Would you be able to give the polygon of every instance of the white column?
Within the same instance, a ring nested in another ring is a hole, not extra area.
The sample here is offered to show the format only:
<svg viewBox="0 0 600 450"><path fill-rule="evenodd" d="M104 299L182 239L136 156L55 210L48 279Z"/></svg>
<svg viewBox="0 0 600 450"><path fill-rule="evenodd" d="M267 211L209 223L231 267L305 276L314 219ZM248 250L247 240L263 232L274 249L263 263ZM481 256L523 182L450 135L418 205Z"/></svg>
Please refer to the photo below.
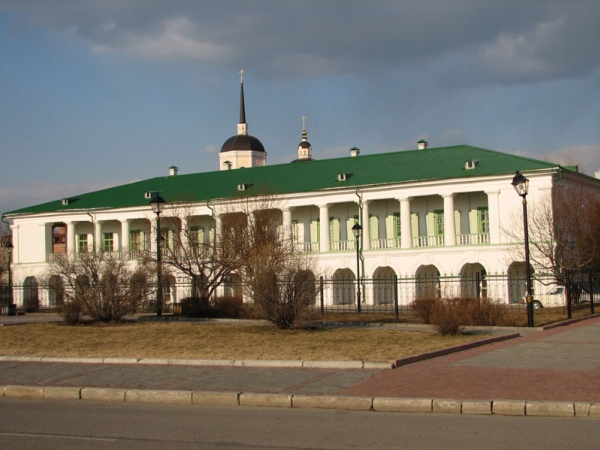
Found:
<svg viewBox="0 0 600 450"><path fill-rule="evenodd" d="M412 237L411 216L410 205L411 197L399 199L400 205L401 234L401 248L406 249L412 247Z"/></svg>
<svg viewBox="0 0 600 450"><path fill-rule="evenodd" d="M443 195L444 203L444 246L456 246L456 233L455 222L454 203L453 199L455 194L447 194Z"/></svg>
<svg viewBox="0 0 600 450"><path fill-rule="evenodd" d="M67 229L67 233L66 252L69 253L75 253L76 249L75 227L77 222L68 222L66 223Z"/></svg>
<svg viewBox="0 0 600 450"><path fill-rule="evenodd" d="M330 242L329 209L329 204L324 204L322 205L318 205L319 209L320 227L320 252L324 253L330 251Z"/></svg>
<svg viewBox="0 0 600 450"><path fill-rule="evenodd" d="M285 242L291 242L292 238L292 229L291 231L292 223L292 208L286 207L288 208L282 208L283 222L283 238Z"/></svg>
<svg viewBox="0 0 600 450"><path fill-rule="evenodd" d="M12 242L14 247L12 254L12 264L18 264L20 261L20 246L19 225L11 225L10 228L12 236Z"/></svg>
<svg viewBox="0 0 600 450"><path fill-rule="evenodd" d="M488 199L489 226L490 230L490 244L499 244L501 240L500 235L501 225L499 203L499 191L486 191Z"/></svg>
<svg viewBox="0 0 600 450"><path fill-rule="evenodd" d="M366 200L368 201L363 201L362 218L361 217L363 231L362 236L362 246L363 250L370 250L370 230L369 209L369 205L370 201Z"/></svg>
<svg viewBox="0 0 600 450"><path fill-rule="evenodd" d="M179 238L180 242L175 245L179 245L182 247L187 249L189 245L190 226L189 221L189 217L187 216L180 219L180 227Z"/></svg>
<svg viewBox="0 0 600 450"><path fill-rule="evenodd" d="M121 243L120 250L126 254L130 251L130 227L131 219L126 219L121 221Z"/></svg>
<svg viewBox="0 0 600 450"><path fill-rule="evenodd" d="M214 237L215 243L218 243L220 239L222 230L221 231L222 223L222 219L220 214L215 214L215 228Z"/></svg>
<svg viewBox="0 0 600 450"><path fill-rule="evenodd" d="M102 223L105 221L97 221L95 222L94 231L94 247L96 251L101 251L102 249Z"/></svg>

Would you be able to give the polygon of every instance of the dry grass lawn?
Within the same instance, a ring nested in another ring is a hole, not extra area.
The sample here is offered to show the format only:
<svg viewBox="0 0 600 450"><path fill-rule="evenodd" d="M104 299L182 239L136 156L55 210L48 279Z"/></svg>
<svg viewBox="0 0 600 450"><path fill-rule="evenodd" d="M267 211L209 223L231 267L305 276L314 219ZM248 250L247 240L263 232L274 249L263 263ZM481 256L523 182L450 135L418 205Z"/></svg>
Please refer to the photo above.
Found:
<svg viewBox="0 0 600 450"><path fill-rule="evenodd" d="M60 323L31 324L0 327L0 355L54 356L69 357L116 357L198 359L266 359L307 360L359 360L373 362L386 362L407 356L449 347L484 338L472 335L443 337L433 333L397 331L377 329L338 328L330 329L281 331L273 326L252 326L194 323L141 323L67 326Z"/></svg>

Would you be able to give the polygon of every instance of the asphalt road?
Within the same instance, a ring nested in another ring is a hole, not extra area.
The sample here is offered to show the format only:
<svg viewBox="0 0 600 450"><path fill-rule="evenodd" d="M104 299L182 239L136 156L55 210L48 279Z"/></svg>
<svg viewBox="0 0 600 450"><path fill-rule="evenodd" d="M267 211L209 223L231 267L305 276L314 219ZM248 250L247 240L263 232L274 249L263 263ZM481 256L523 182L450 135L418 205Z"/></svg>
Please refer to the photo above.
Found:
<svg viewBox="0 0 600 450"><path fill-rule="evenodd" d="M519 448L551 450L569 448L595 448L598 444L598 421L593 419L450 415L442 414L408 414L280 408L235 408L87 402L83 401L61 401L0 398L0 449L133 449L205 449L210 450L269 449L462 449L514 449Z"/></svg>

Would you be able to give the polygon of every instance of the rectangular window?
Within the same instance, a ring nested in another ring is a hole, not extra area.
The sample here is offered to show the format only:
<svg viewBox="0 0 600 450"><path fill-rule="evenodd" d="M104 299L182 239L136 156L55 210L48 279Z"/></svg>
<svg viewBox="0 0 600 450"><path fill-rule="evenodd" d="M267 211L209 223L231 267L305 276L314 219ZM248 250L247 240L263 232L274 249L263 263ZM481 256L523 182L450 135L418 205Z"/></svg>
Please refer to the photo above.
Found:
<svg viewBox="0 0 600 450"><path fill-rule="evenodd" d="M86 253L88 250L88 235L86 234L78 234L77 237L77 252L80 253Z"/></svg>
<svg viewBox="0 0 600 450"><path fill-rule="evenodd" d="M114 234L112 233L103 233L103 243L102 248L104 252L112 252L114 248Z"/></svg>
<svg viewBox="0 0 600 450"><path fill-rule="evenodd" d="M134 230L130 232L130 251L141 251L145 249L145 237L143 231L139 230Z"/></svg>
<svg viewBox="0 0 600 450"><path fill-rule="evenodd" d="M479 234L489 234L489 212L488 208L478 208L477 212L478 226L478 230Z"/></svg>
<svg viewBox="0 0 600 450"><path fill-rule="evenodd" d="M330 242L336 242L340 240L340 220L334 217L330 217L329 219L330 229Z"/></svg>
<svg viewBox="0 0 600 450"><path fill-rule="evenodd" d="M293 220L292 223L292 238L294 243L296 243L300 242L299 237L299 225L297 220Z"/></svg>
<svg viewBox="0 0 600 450"><path fill-rule="evenodd" d="M397 239L401 237L401 226L400 213L395 213L393 214L394 220L394 237Z"/></svg>
<svg viewBox="0 0 600 450"><path fill-rule="evenodd" d="M190 245L195 246L197 246L201 244L204 244L204 230L202 227L196 226L192 226L191 228L190 226L189 241Z"/></svg>
<svg viewBox="0 0 600 450"><path fill-rule="evenodd" d="M56 254L59 253L66 253L66 236L67 232L66 229L66 225L62 224L55 224L52 228L52 243L53 247L52 252Z"/></svg>
<svg viewBox="0 0 600 450"><path fill-rule="evenodd" d="M173 231L169 228L162 228L161 231L161 248L166 249L173 249Z"/></svg>
<svg viewBox="0 0 600 450"><path fill-rule="evenodd" d="M444 211L442 210L437 210L435 211L434 212L434 235L437 236L444 236Z"/></svg>

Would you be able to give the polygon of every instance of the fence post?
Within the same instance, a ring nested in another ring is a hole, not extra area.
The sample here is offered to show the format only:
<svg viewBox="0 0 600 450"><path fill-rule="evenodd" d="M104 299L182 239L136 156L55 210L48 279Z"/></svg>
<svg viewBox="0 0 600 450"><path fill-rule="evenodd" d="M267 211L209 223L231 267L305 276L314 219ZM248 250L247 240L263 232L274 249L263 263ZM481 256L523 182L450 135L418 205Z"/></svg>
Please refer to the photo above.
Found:
<svg viewBox="0 0 600 450"><path fill-rule="evenodd" d="M324 285L323 276L320 276L319 283L320 297L320 301L321 313L323 317L324 315Z"/></svg>
<svg viewBox="0 0 600 450"><path fill-rule="evenodd" d="M590 300L591 310L591 314L595 314L594 303L594 287L593 282L592 271L593 270L589 269L589 290Z"/></svg>
<svg viewBox="0 0 600 450"><path fill-rule="evenodd" d="M570 275L570 270L566 269L566 283L567 305L567 318L570 319L572 318L572 293Z"/></svg>
<svg viewBox="0 0 600 450"><path fill-rule="evenodd" d="M395 273L394 276L394 301L395 315L397 321L399 317L398 297L398 277Z"/></svg>

